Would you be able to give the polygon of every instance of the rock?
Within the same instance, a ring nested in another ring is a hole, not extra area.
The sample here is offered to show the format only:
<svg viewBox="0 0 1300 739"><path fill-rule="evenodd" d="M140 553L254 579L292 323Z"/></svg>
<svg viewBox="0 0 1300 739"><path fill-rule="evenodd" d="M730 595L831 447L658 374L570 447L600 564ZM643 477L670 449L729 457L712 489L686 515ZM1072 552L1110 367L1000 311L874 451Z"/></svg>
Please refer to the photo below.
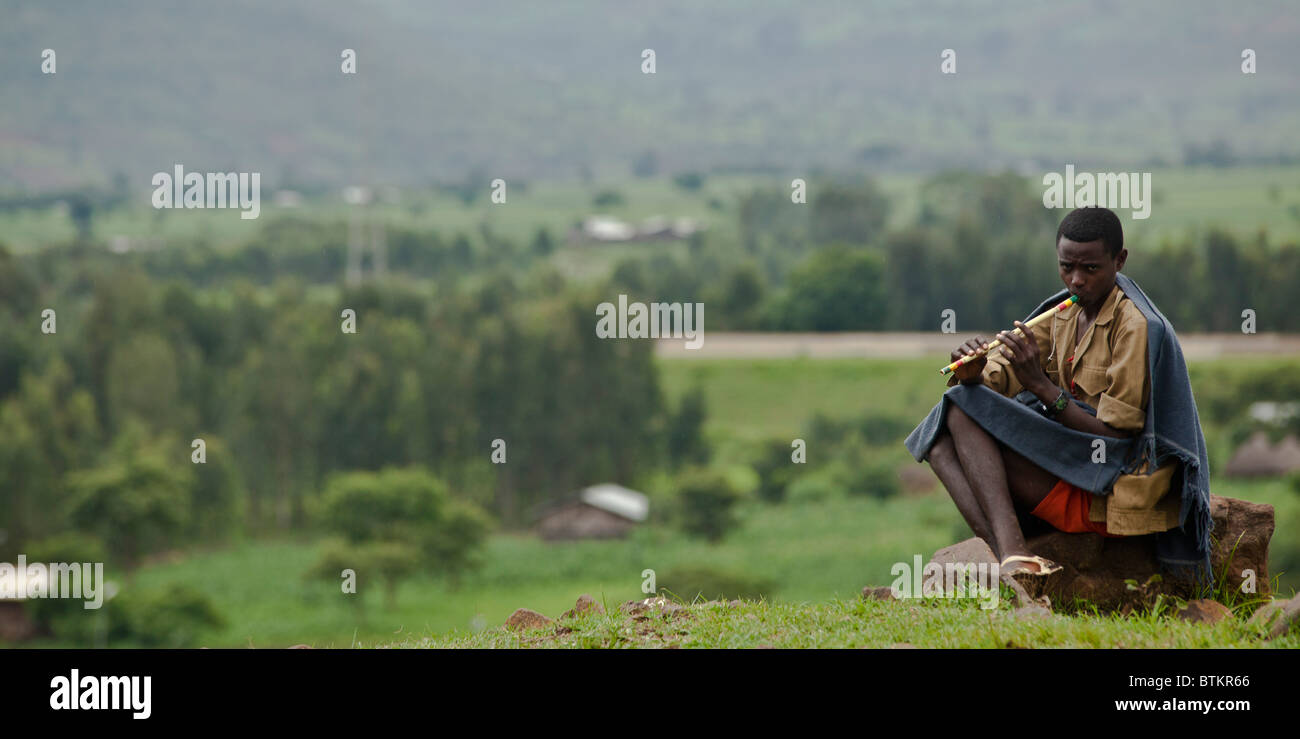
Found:
<svg viewBox="0 0 1300 739"><path fill-rule="evenodd" d="M684 616L689 616L689 609L664 597L660 596L648 598L642 601L630 600L620 606L618 611L632 616L638 620L646 618L653 612L663 613L671 617Z"/></svg>
<svg viewBox="0 0 1300 739"><path fill-rule="evenodd" d="M1196 599L1188 602L1185 607L1179 610L1177 614L1178 618L1193 623L1214 624L1232 616L1232 612L1224 605L1215 601L1206 599Z"/></svg>
<svg viewBox="0 0 1300 739"><path fill-rule="evenodd" d="M1045 581L1022 575L1018 577L1003 573L999 578L1001 583L1012 589L1015 605L1020 608L1029 607L1049 602L1047 596L1041 594L1045 585ZM1034 592L1029 591L1030 586ZM1023 583L1028 583L1028 587Z"/></svg>
<svg viewBox="0 0 1300 739"><path fill-rule="evenodd" d="M1015 594L1020 604L1027 604L1034 597L1045 594L1054 602L1069 604L1078 599L1086 600L1105 613L1139 605L1159 593L1187 598L1195 594L1190 584L1163 577L1146 588L1146 592L1130 590L1124 580L1133 579L1141 586L1161 570L1155 555L1155 535L1107 539L1095 534L1073 534L1055 531L1028 539L1029 551L1063 565L1063 570L1039 581L1042 593ZM1226 571L1226 588L1239 590L1248 577L1246 571L1254 571L1255 596L1266 596L1270 593L1267 565L1268 547L1274 528L1273 506L1211 495L1211 512L1214 523L1211 562L1216 579ZM993 561L993 554L982 540L973 538L937 551L931 561L939 563ZM1035 578L1021 576L1017 582L1033 582Z"/></svg>
<svg viewBox="0 0 1300 739"><path fill-rule="evenodd" d="M503 628L512 629L529 629L545 627L554 623L553 620L541 614L526 608L518 608L506 621Z"/></svg>
<svg viewBox="0 0 1300 739"><path fill-rule="evenodd" d="M948 565L978 566L985 565L990 568L999 565L999 561L986 542L976 537L937 550L927 565L931 563L944 567ZM1042 592L1028 592L1025 583L1029 583L1034 589L1041 591L1042 583L1032 578L1014 578L1009 575L1001 575L1000 582L1006 585L1012 590L1016 603L1021 606L1035 605ZM947 579L945 575L944 583L945 593L947 588Z"/></svg>
<svg viewBox="0 0 1300 739"><path fill-rule="evenodd" d="M864 600L883 600L881 601L895 600L891 587L887 586L878 586L880 587L866 586L861 593Z"/></svg>
<svg viewBox="0 0 1300 739"><path fill-rule="evenodd" d="M1248 621L1248 623L1265 627L1270 627L1283 618L1284 609L1288 602L1284 600L1272 600L1258 608Z"/></svg>
<svg viewBox="0 0 1300 739"><path fill-rule="evenodd" d="M288 649L314 649L310 646L305 644L299 644L288 647Z"/></svg>
<svg viewBox="0 0 1300 739"><path fill-rule="evenodd" d="M1248 622L1268 628L1268 638L1272 639L1282 635L1300 622L1300 595L1298 595L1287 601L1275 600L1259 608Z"/></svg>
<svg viewBox="0 0 1300 739"><path fill-rule="evenodd" d="M592 614L605 614L604 607L593 599L589 594L581 594L577 600L573 609L565 612L560 619L565 619Z"/></svg>
<svg viewBox="0 0 1300 739"><path fill-rule="evenodd" d="M1243 582L1247 579L1243 573L1247 570L1254 570L1255 595L1265 597L1271 593L1267 566L1269 545L1274 529L1274 511L1273 506L1211 495L1211 513L1214 520L1213 536L1217 546L1212 553L1212 564L1216 578L1227 568L1227 587L1240 593ZM1232 559L1229 564L1228 558L1231 553Z"/></svg>
<svg viewBox="0 0 1300 739"><path fill-rule="evenodd" d="M930 561L942 565L950 563L972 563L977 565L982 562L987 563L998 563L997 557L983 540L976 537L937 550Z"/></svg>

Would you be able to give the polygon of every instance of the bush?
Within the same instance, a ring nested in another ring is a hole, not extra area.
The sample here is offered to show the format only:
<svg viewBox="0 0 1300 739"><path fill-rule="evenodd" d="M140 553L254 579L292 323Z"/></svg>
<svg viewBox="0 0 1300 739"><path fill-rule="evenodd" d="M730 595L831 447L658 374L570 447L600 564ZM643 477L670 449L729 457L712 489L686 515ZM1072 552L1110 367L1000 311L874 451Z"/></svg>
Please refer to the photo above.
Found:
<svg viewBox="0 0 1300 739"><path fill-rule="evenodd" d="M785 499L789 487L799 474L799 465L792 461L793 447L785 439L772 439L764 443L753 466L759 480L757 492L760 499L769 503L778 503Z"/></svg>
<svg viewBox="0 0 1300 739"><path fill-rule="evenodd" d="M478 557L490 526L488 515L472 503L452 499L443 482L420 468L387 468L379 472L353 472L336 475L328 483L317 518L324 528L337 536L326 543L317 562L307 575L338 578L342 569L353 569L361 577L374 577L384 582L389 607L395 605L397 582L422 570L447 576L455 587L461 574L480 565Z"/></svg>
<svg viewBox="0 0 1300 739"><path fill-rule="evenodd" d="M27 563L105 563L107 558L105 549L100 541L94 536L73 533L65 533L29 543L25 552ZM59 636L68 629L66 623L68 619L87 618L96 611L84 609L84 600L76 598L41 598L25 600L24 607L27 614L39 631L53 633ZM96 587L103 589L105 583L97 582Z"/></svg>
<svg viewBox="0 0 1300 739"><path fill-rule="evenodd" d="M128 591L113 601L119 603L125 616L126 638L146 647L178 648L195 646L204 631L224 627L224 620L211 601L204 593L188 585L175 583L159 589L140 591Z"/></svg>
<svg viewBox="0 0 1300 739"><path fill-rule="evenodd" d="M787 500L792 504L822 503L840 496L843 488L835 482L830 475L825 472L816 473L802 476L790 483L787 492Z"/></svg>
<svg viewBox="0 0 1300 739"><path fill-rule="evenodd" d="M226 622L207 595L191 586L181 583L173 583L162 587L150 589L126 589L114 597L111 590L106 594L102 607L97 610L85 610L80 600L55 601L61 604L73 606L53 613L47 625L55 637L87 647L107 646L157 648L187 648L199 645L204 634L223 627Z"/></svg>
<svg viewBox="0 0 1300 739"><path fill-rule="evenodd" d="M616 190L608 189L598 192L593 198L593 205L597 207L613 207L625 205L626 201L623 195Z"/></svg>
<svg viewBox="0 0 1300 739"><path fill-rule="evenodd" d="M697 172L686 172L674 176L673 181L676 186L688 191L697 191L703 186L705 179L704 175Z"/></svg>
<svg viewBox="0 0 1300 739"><path fill-rule="evenodd" d="M669 457L674 468L692 464L699 465L707 464L711 454L711 449L703 434L703 427L708 412L703 388L697 384L684 394L678 405L677 411L670 419L667 437Z"/></svg>
<svg viewBox="0 0 1300 739"><path fill-rule="evenodd" d="M879 460L866 460L864 454L847 455L837 462L844 464L837 478L843 485L846 492L855 495L863 495L882 499L892 497L901 492L901 484L896 471L889 463Z"/></svg>
<svg viewBox="0 0 1300 739"><path fill-rule="evenodd" d="M916 424L915 421L891 416L876 414L866 414L858 424L858 429L866 442L874 446L900 445Z"/></svg>
<svg viewBox="0 0 1300 739"><path fill-rule="evenodd" d="M867 471L862 488L863 493L878 498L887 498L895 496L901 492L902 484L897 471L892 465L883 461L874 463Z"/></svg>
<svg viewBox="0 0 1300 739"><path fill-rule="evenodd" d="M677 481L678 495L677 506L679 523L682 529L692 535L701 537L713 542L721 540L737 523L734 507L741 496L727 476L716 470L697 468L690 468L681 474Z"/></svg>

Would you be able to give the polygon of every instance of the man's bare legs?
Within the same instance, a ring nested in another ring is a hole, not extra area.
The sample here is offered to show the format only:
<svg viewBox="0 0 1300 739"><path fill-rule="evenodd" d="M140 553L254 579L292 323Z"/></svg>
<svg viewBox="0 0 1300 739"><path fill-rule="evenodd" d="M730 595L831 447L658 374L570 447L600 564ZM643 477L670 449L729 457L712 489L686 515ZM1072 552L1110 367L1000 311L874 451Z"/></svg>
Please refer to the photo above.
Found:
<svg viewBox="0 0 1300 739"><path fill-rule="evenodd" d="M927 459L949 492L963 517L976 535L985 540L1001 561L1012 555L1029 555L1015 508L1016 503L1030 511L1045 498L1055 484L1057 478L995 440L954 403L948 410L947 429L933 446ZM1037 564L1025 563L1024 567L1033 571L1039 570Z"/></svg>
<svg viewBox="0 0 1300 739"><path fill-rule="evenodd" d="M946 429L940 432L940 437L932 446L927 459L931 467L949 493L960 513L976 536L985 541L994 552L998 551L992 529L959 461L952 437Z"/></svg>

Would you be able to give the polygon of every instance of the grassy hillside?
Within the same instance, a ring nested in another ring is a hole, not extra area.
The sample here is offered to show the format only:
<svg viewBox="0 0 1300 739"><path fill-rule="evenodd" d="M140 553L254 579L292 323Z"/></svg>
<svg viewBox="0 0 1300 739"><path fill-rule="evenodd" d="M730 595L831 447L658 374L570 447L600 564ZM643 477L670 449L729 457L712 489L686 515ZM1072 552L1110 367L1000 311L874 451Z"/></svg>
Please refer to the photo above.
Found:
<svg viewBox="0 0 1300 739"><path fill-rule="evenodd" d="M767 582L772 618L788 620L785 644L830 637L812 628L800 637L796 627L833 614L838 617L854 612L852 605L829 605L836 599L850 604L864 585L890 585L892 564L909 562L968 535L947 497L937 493L924 497L880 501L852 496L815 505L745 506L740 528L716 547L661 527L644 528L625 541L546 543L530 536L499 534L490 538L483 570L466 579L458 590L428 580L412 580L399 587L396 609L386 609L378 584L359 579L357 595L343 595L336 584L303 580L316 555L315 546L288 542L241 544L226 550L192 554L176 561L159 561L141 570L129 585L150 588L183 581L209 594L226 620L225 628L204 635L199 644L216 647L281 647L299 643L338 647L405 642L417 644L426 637L463 640L482 628L500 626L516 608L527 607L554 618L570 608L578 594L589 593L612 609L630 599L641 597L642 570L654 569L661 580L683 566L702 566ZM1218 493L1276 505L1280 522L1300 516L1300 498L1277 483L1229 484L1215 482ZM957 639L973 638L988 614L978 610L953 615L973 631ZM886 630L869 638L909 641ZM835 639L864 639L847 627ZM775 633L745 635L756 642L769 641ZM1279 524L1278 538L1290 534Z"/></svg>
<svg viewBox="0 0 1300 739"><path fill-rule="evenodd" d="M1260 629L1242 619L1227 619L1213 626L1181 622L1162 609L1137 617L1051 615L1041 619L1023 619L1012 612L1006 599L996 610L982 611L975 601L937 600L896 602L844 600L812 604L748 602L738 605L702 604L689 608L689 615L675 616L659 613L640 620L616 612L566 620L557 625L522 632L500 629L415 639L399 639L385 646L406 648L884 648L910 646L920 648L1300 648L1300 631L1268 641Z"/></svg>

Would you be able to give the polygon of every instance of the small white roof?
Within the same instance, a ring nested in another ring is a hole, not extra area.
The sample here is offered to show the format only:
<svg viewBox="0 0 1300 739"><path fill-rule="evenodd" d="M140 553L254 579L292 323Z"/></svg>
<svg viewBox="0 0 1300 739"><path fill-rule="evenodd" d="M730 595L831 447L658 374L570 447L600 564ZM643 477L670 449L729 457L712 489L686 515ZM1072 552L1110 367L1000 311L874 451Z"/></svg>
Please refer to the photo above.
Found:
<svg viewBox="0 0 1300 739"><path fill-rule="evenodd" d="M598 240L611 241L623 241L630 240L636 236L636 229L632 225L608 216L592 216L583 223L583 231L590 237Z"/></svg>
<svg viewBox="0 0 1300 739"><path fill-rule="evenodd" d="M613 483L605 483L586 488L581 493L580 499L585 503L634 521L644 521L648 514L648 496Z"/></svg>

